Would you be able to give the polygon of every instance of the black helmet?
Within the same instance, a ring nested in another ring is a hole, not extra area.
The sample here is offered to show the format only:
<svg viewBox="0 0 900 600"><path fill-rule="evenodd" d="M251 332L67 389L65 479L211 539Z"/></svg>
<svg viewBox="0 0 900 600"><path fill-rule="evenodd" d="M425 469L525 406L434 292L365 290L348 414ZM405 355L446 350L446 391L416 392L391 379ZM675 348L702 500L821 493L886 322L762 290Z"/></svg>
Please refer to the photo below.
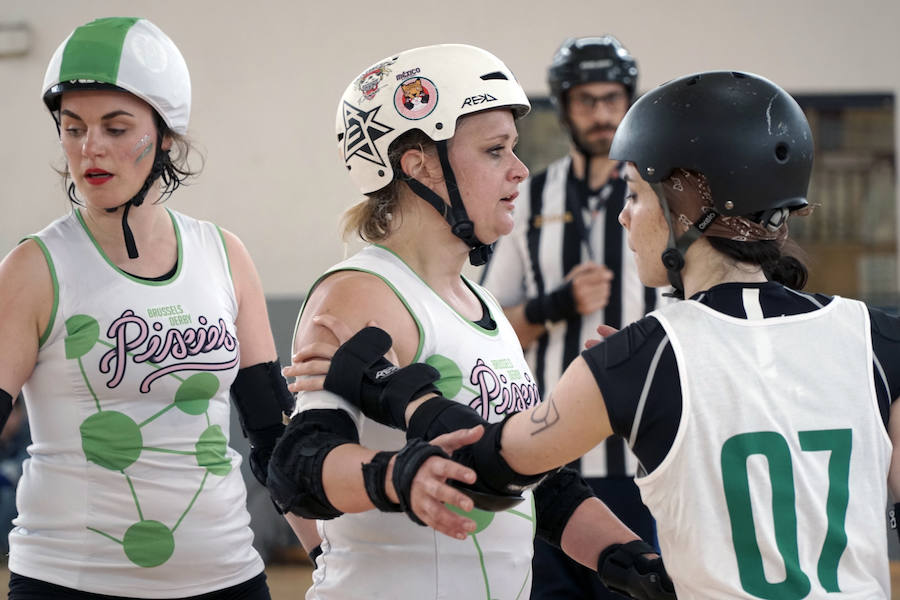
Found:
<svg viewBox="0 0 900 600"><path fill-rule="evenodd" d="M668 178L676 168L698 171L707 177L716 210L726 216L749 215L774 209L795 209L805 206L813 158L813 138L807 119L796 101L778 85L756 74L728 71L714 71L690 75L668 82L643 95L630 109L616 131L609 154L610 158L635 163L643 179L651 183L658 183Z"/></svg>
<svg viewBox="0 0 900 600"><path fill-rule="evenodd" d="M548 81L551 93L551 100L558 110L563 111L565 104L565 94L575 85L593 82L617 82L623 84L630 98L634 96L638 74L637 63L616 38L610 35L596 37L568 38L558 49L548 70Z"/></svg>

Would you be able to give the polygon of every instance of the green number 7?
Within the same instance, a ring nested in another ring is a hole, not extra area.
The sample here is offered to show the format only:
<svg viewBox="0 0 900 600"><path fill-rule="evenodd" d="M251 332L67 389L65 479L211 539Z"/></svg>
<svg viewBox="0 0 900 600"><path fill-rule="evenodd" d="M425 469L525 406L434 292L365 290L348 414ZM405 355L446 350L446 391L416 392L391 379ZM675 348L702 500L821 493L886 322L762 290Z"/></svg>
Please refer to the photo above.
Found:
<svg viewBox="0 0 900 600"><path fill-rule="evenodd" d="M786 440L778 432L755 432L736 435L725 442L721 454L721 465L727 506L731 523L732 536L742 586L745 591L760 598L787 600L803 598L810 592L810 582L799 563L795 490L790 450ZM849 496L849 470L853 431L847 429L798 432L800 447L805 451L831 451L828 466L829 487L826 502L827 530L817 567L818 580L827 592L839 592L837 568L847 542L845 522ZM772 511L776 544L785 566L785 580L770 583L765 577L761 553L757 543L752 510L747 459L757 453L767 459L772 495Z"/></svg>

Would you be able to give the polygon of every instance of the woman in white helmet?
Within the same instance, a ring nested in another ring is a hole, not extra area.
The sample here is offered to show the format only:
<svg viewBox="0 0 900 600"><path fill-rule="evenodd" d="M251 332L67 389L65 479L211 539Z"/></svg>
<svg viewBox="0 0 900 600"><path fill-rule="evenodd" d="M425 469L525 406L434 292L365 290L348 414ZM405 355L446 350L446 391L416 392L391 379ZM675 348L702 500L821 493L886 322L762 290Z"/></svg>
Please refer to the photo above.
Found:
<svg viewBox="0 0 900 600"><path fill-rule="evenodd" d="M517 142L516 120L530 109L529 101L507 66L492 54L468 45L438 45L408 50L373 64L351 82L339 102L336 127L338 149L350 176L366 197L345 214L345 233L357 233L372 245L327 271L312 287L298 320L293 346L301 351L286 375L316 373L335 340L327 326L339 318L356 331L374 322L391 333L396 360L403 368L405 386L384 385L387 396L407 397L438 389L473 415L495 423L541 401L515 333L493 296L461 274L465 263L484 264L493 242L511 231L517 187L529 172L513 151ZM461 431L430 444L435 435L411 439L368 418L340 395L354 396L355 390L340 390L340 394L314 390L300 396L298 410L276 448L269 467L269 488L278 506L295 515L318 519L318 533L305 532L294 517L289 517L308 548L321 541L308 599L393 598L528 598L534 530L568 550L578 559L594 566L602 547L633 540L637 537L611 514L571 470L552 475L533 497L530 490L543 476L520 478L515 494L463 494L456 486L474 483L473 471L447 460L447 452L475 440L478 431ZM364 368L369 376L362 388L396 380L395 369L382 360L384 337L375 335L337 371ZM382 415L390 421L403 415Z"/></svg>
<svg viewBox="0 0 900 600"><path fill-rule="evenodd" d="M0 415L5 419L13 399L23 392L33 439L17 491L18 516L9 537L10 599L183 598L266 600L270 598L260 557L253 547L239 455L228 446L230 392L252 445L250 460L254 473L265 475L268 454L282 429L282 410L292 402L280 375L259 280L246 249L234 234L168 209L160 203L192 173L186 161L191 91L188 69L175 44L151 22L135 18L105 18L77 27L55 51L46 73L41 95L58 126L72 211L21 242L0 264Z"/></svg>
<svg viewBox="0 0 900 600"><path fill-rule="evenodd" d="M657 522L660 545L678 597L696 599L751 598L887 598L891 596L885 522L885 498L900 499L900 328L900 318L851 299L803 292L808 270L787 247L789 219L809 213L807 197L814 147L811 129L799 105L785 90L759 75L733 71L713 71L682 76L647 93L633 105L616 131L609 156L627 163L628 196L620 216L645 286L662 286L668 281L685 300L666 306L592 346L572 363L547 401L500 424L486 423L482 439L453 457L476 468L480 485L505 490L509 485L483 459L499 450L514 475L537 473L574 459L614 432L629 441L645 472L635 481ZM436 395L406 407L364 391L347 395L371 415L404 413L409 435L415 435L426 415L440 413L448 423L457 405ZM350 352L366 347L355 338L335 354L325 387ZM365 381L366 373L340 368L345 380ZM627 559L618 566L633 571Z"/></svg>

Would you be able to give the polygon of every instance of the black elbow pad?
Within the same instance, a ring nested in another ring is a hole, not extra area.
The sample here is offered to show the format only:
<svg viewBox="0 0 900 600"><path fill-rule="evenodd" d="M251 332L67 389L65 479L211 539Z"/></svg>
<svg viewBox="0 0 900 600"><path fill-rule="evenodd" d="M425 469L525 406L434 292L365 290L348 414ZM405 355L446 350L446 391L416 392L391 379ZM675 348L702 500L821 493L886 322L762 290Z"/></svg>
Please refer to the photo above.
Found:
<svg viewBox="0 0 900 600"><path fill-rule="evenodd" d="M565 467L547 477L534 489L535 509L537 519L536 536L559 548L562 534L571 516L582 502L589 498L594 497L593 491L579 474L571 468Z"/></svg>
<svg viewBox="0 0 900 600"><path fill-rule="evenodd" d="M278 439L284 431L284 417L293 411L294 400L281 373L279 361L271 361L240 369L230 389L231 397L239 418L243 433L250 443L249 463L253 474L262 485L267 486L267 470L272 451Z"/></svg>
<svg viewBox="0 0 900 600"><path fill-rule="evenodd" d="M347 413L338 409L313 409L298 413L292 419L274 449L268 468L267 486L276 505L282 512L290 512L302 517L317 519L334 519L343 513L334 507L325 494L322 478L324 461L329 452L338 446L349 443L359 444L358 432L354 423Z"/></svg>
<svg viewBox="0 0 900 600"><path fill-rule="evenodd" d="M294 399L280 370L280 363L276 361L265 362L240 369L230 389L231 397L237 411L244 434L253 443L256 434L283 423L283 415L288 415L293 411Z"/></svg>

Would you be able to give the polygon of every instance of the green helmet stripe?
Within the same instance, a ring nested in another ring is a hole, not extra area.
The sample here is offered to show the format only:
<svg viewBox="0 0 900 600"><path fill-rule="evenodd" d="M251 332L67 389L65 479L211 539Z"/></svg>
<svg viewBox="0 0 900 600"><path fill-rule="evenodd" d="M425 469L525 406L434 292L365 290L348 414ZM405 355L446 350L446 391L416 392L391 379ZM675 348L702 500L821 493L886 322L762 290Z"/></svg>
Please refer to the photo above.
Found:
<svg viewBox="0 0 900 600"><path fill-rule="evenodd" d="M128 31L140 19L115 17L98 19L75 29L67 44L61 60L59 82L84 79L113 84L117 83L118 73L122 50Z"/></svg>

